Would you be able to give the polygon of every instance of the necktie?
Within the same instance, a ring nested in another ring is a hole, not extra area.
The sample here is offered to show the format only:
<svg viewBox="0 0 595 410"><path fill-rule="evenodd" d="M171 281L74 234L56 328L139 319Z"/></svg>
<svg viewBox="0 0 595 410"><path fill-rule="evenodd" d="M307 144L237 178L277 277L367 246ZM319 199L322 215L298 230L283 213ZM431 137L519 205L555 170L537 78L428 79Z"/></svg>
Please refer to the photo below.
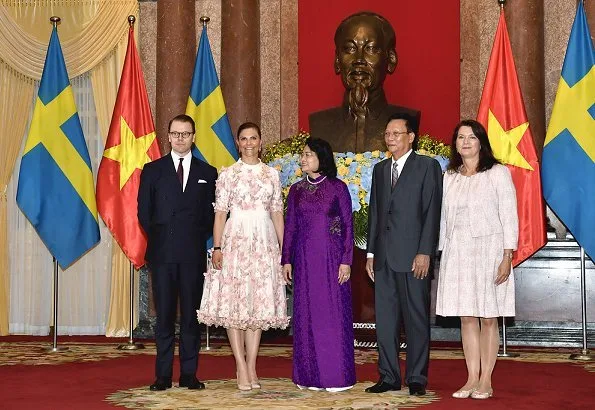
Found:
<svg viewBox="0 0 595 410"><path fill-rule="evenodd" d="M183 190L183 168L182 164L183 162L183 158L179 158L179 164L177 168L177 175Z"/></svg>
<svg viewBox="0 0 595 410"><path fill-rule="evenodd" d="M391 183L391 187L394 189L395 186L399 175L398 174L397 162L393 162L392 168Z"/></svg>

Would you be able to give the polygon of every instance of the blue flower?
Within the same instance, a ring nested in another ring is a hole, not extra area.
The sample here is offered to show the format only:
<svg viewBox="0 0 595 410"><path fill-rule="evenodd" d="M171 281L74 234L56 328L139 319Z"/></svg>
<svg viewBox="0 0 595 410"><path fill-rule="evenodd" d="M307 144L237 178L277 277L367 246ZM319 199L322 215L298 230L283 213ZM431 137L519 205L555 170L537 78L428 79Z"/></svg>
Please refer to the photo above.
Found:
<svg viewBox="0 0 595 410"><path fill-rule="evenodd" d="M437 155L433 158L438 161L442 170L443 173L446 172L449 162L449 158L439 155Z"/></svg>

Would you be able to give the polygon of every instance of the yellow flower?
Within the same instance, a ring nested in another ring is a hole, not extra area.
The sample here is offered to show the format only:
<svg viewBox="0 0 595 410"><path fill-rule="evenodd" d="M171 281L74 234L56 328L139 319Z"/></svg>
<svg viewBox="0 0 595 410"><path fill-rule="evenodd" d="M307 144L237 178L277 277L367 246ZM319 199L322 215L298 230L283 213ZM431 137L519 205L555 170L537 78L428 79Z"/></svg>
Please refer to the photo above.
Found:
<svg viewBox="0 0 595 410"><path fill-rule="evenodd" d="M355 185L357 185L361 187L361 178L359 177L354 177L352 180Z"/></svg>
<svg viewBox="0 0 595 410"><path fill-rule="evenodd" d="M353 160L352 158L345 158L345 165L348 165L346 166L350 165Z"/></svg>
<svg viewBox="0 0 595 410"><path fill-rule="evenodd" d="M295 174L296 176L300 177L302 176L302 172L301 168L297 168Z"/></svg>
<svg viewBox="0 0 595 410"><path fill-rule="evenodd" d="M364 158L363 154L359 153L355 155L355 160L358 161L358 162L363 160Z"/></svg>
<svg viewBox="0 0 595 410"><path fill-rule="evenodd" d="M361 174L362 168L361 170L361 166L359 166L356 168L356 172L359 174Z"/></svg>
<svg viewBox="0 0 595 410"><path fill-rule="evenodd" d="M338 171L337 169L339 175L344 176L348 174L349 173L349 169L348 168L344 166L342 166L338 167Z"/></svg>
<svg viewBox="0 0 595 410"><path fill-rule="evenodd" d="M378 158L380 156L380 152L379 150L375 150L371 152L372 157L374 158Z"/></svg>

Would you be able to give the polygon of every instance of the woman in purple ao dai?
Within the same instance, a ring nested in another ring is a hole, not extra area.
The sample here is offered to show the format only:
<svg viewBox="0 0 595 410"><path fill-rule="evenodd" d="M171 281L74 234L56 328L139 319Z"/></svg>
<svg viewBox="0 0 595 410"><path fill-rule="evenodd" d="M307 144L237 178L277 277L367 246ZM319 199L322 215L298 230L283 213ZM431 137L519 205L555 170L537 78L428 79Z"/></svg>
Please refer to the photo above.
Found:
<svg viewBox="0 0 595 410"><path fill-rule="evenodd" d="M293 283L293 381L300 389L323 390L335 392L350 389L356 382L354 358L352 303L350 277L353 249L353 221L350 195L346 184L337 178L337 169L329 142L315 138L308 138L301 157L301 168L306 177L291 187L288 198L282 253L283 274L287 283Z"/></svg>

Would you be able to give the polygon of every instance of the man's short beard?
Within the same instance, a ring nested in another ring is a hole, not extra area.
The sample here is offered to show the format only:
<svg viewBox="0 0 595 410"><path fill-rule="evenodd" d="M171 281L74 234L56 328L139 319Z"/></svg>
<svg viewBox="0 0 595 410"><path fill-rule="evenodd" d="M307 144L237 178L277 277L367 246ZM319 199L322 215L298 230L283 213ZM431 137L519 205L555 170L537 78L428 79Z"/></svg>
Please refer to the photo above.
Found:
<svg viewBox="0 0 595 410"><path fill-rule="evenodd" d="M369 93L367 88L361 82L355 82L349 91L349 105L350 111L353 116L359 117L363 117L367 116L368 110L367 106Z"/></svg>

